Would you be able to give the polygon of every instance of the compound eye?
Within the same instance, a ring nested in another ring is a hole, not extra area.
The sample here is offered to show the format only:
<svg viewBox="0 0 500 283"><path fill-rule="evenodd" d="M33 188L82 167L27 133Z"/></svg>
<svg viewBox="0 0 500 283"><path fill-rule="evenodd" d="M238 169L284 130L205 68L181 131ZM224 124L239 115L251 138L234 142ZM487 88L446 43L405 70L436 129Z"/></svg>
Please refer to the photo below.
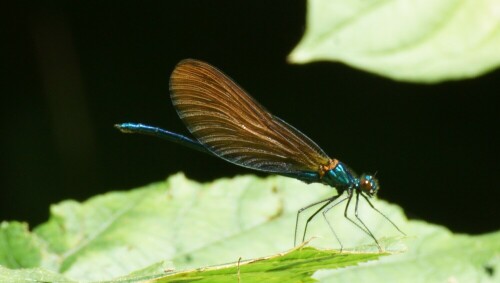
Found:
<svg viewBox="0 0 500 283"><path fill-rule="evenodd" d="M372 184L369 180L365 179L363 181L362 179L361 185L361 189L366 192L368 192L372 190Z"/></svg>
<svg viewBox="0 0 500 283"><path fill-rule="evenodd" d="M360 180L360 188L362 191L370 196L371 196L375 195L378 189L378 185L376 180L371 176L369 175L365 175L367 176L362 176Z"/></svg>

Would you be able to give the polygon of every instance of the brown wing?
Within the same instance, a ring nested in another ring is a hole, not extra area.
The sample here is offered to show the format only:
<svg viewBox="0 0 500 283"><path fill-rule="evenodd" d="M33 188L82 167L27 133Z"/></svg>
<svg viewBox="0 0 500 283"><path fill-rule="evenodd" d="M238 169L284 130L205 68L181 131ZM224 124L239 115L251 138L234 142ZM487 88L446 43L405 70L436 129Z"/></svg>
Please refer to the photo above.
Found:
<svg viewBox="0 0 500 283"><path fill-rule="evenodd" d="M258 170L279 173L290 173L308 171L317 171L320 164L327 164L329 159L327 155L313 141L296 129L270 113L233 81L216 68L206 63L191 59L180 61L173 72L170 79L170 89L172 102L180 117L194 137L210 151L220 157L228 161L241 166Z"/></svg>

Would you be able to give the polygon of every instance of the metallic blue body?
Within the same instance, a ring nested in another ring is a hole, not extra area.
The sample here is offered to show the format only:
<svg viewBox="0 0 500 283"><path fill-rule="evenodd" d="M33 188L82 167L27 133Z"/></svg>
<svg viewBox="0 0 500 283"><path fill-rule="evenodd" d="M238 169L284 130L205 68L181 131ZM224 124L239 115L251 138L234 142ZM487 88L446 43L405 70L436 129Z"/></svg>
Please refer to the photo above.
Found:
<svg viewBox="0 0 500 283"><path fill-rule="evenodd" d="M213 154L197 141L176 133L171 132L157 127L146 125L138 123L123 123L121 124L117 124L114 126L124 133L135 133L148 135L153 136L177 143L195 150L206 153Z"/></svg>
<svg viewBox="0 0 500 283"><path fill-rule="evenodd" d="M298 173L280 172L281 175L298 179L307 183L323 183L335 187L338 191L340 193L346 189L358 187L359 181L343 163L339 162L333 169L327 171L321 179L318 172L310 171L305 171ZM127 133L135 133L149 135L153 136L177 143L195 150L212 155L215 155L207 149L199 142L182 135L162 129L158 127L146 125L138 123L121 123L114 126L121 131Z"/></svg>
<svg viewBox="0 0 500 283"><path fill-rule="evenodd" d="M359 179L353 176L349 169L341 161L332 169L327 171L323 177L322 182L336 188L349 188L356 187L359 182Z"/></svg>

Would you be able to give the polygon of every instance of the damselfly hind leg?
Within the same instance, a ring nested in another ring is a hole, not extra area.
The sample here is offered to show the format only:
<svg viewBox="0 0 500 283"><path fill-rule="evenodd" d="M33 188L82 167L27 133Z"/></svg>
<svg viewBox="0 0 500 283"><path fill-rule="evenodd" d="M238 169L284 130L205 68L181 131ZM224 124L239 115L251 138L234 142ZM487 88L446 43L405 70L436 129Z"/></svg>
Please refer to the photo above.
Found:
<svg viewBox="0 0 500 283"><path fill-rule="evenodd" d="M344 217L371 238L372 238L378 248L379 252L382 252L382 248L375 236L359 216L359 197L360 195L367 201L371 208L381 215L403 235L406 235L401 229L384 214L373 205L367 196L366 196L360 191L356 190L356 191L353 190L348 192L348 196L339 201L335 202L341 195L337 195L330 198L324 199L313 203L298 210L296 217L294 240L294 246L297 246L297 238L299 219L301 214L305 211L317 205L323 204L309 216L306 221L305 224L302 237L302 242L304 242L307 234L307 230L310 223L316 216L320 212L322 212L323 217L333 235L339 244L341 253L343 249L343 245L335 230L326 215L329 211L338 205L347 200L347 203L344 210ZM349 217L348 210L355 192L356 194L354 213L357 220L356 221Z"/></svg>
<svg viewBox="0 0 500 283"><path fill-rule="evenodd" d="M382 252L382 249L377 239L361 219L358 214L359 195L362 194L360 191L357 191L356 194L355 212L355 216L361 224L365 229L361 229L364 231L374 240L379 250L379 252ZM359 225L358 226L359 228Z"/></svg>
<svg viewBox="0 0 500 283"><path fill-rule="evenodd" d="M347 200L350 201L351 196L347 196L347 197L343 199L338 202L333 204L325 209L322 214L323 214L324 219L326 222L330 230L333 234L339 244L340 248L340 252L344 251L343 250L343 246L342 243L336 233L333 227L330 222L326 216L326 213L330 212L328 211L330 210L341 203Z"/></svg>
<svg viewBox="0 0 500 283"><path fill-rule="evenodd" d="M297 239L298 225L299 218L301 213L309 209L310 208L322 203L326 203L323 205L310 216L306 221L303 234L302 241L303 243L305 240L308 225L311 220L322 210L332 202L340 196L338 195L333 197L332 197L315 202L304 207L298 210L296 218L295 232L294 239L294 247L297 245L296 240Z"/></svg>

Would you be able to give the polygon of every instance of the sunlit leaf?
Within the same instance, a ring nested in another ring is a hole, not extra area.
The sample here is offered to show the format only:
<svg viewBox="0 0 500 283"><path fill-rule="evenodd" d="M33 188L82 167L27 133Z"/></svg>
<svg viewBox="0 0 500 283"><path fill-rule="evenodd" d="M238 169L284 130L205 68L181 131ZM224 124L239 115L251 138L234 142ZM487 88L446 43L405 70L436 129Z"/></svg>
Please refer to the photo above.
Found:
<svg viewBox="0 0 500 283"><path fill-rule="evenodd" d="M289 60L294 63L304 63L321 60L342 62L357 68L399 80L417 82L437 82L445 80L476 77L498 67L500 60L500 0L409 0L405 1L389 0L308 0L306 31L302 39L289 56Z"/></svg>
<svg viewBox="0 0 500 283"><path fill-rule="evenodd" d="M498 279L500 240L500 232L479 236L455 235L442 227L418 221L407 221L400 208L377 199L373 200L374 205L399 226L409 237L402 237L396 229L362 200L359 206L360 216L377 238L386 253L379 253L372 239L343 217L344 207L338 206L326 214L344 246L342 254L337 250L339 245L321 216L312 221L306 239L312 238L307 247L292 250L296 211L300 208L314 201L336 194L334 189L318 184L308 185L286 177L259 178L252 176L244 176L202 184L191 181L179 173L163 182L126 192L113 192L94 197L85 202L65 201L51 207L51 219L30 233L24 224L3 222L0 229L0 282L65 282L69 280L91 282L106 280L113 282L167 282L179 280L195 280L199 282L235 282L239 277L242 282L264 281L269 282L311 282L316 277L323 281L348 282L359 281L376 282L414 282L451 281L468 282L475 277L485 282ZM299 220L301 232L305 220L312 210Z"/></svg>

